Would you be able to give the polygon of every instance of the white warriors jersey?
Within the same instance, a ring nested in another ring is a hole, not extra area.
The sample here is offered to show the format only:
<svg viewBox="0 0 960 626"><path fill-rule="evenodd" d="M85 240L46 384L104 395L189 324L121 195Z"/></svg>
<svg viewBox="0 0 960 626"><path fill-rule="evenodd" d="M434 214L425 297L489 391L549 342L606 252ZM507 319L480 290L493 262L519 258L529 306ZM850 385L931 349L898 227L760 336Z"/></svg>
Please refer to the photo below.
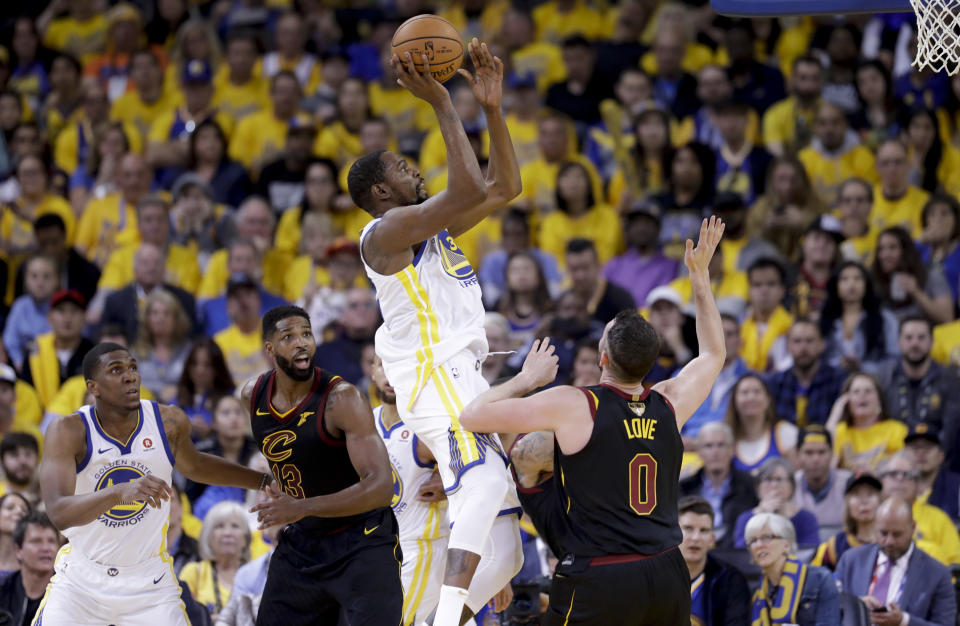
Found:
<svg viewBox="0 0 960 626"><path fill-rule="evenodd" d="M75 494L86 494L104 489L116 484L131 481L148 474L156 476L170 485L174 461L161 420L159 408L155 402L141 400L138 423L127 442L120 442L104 432L93 406L84 406L78 412L82 416L86 430L86 455L77 468ZM160 509L151 508L145 501L115 506L90 523L64 531L74 552L78 552L88 559L103 564L122 566L136 565L152 557L161 556L165 550L166 528L169 519L170 505L166 500Z"/></svg>
<svg viewBox="0 0 960 626"><path fill-rule="evenodd" d="M419 487L429 479L435 468L435 463L422 461L417 454L418 438L401 420L387 429L382 422L382 405L374 410L377 428L385 444L391 462L393 483L393 495L391 506L399 524L399 536L401 543L427 540L431 541L449 536L449 522L447 516L448 505L446 500L439 502L425 502L417 499Z"/></svg>
<svg viewBox="0 0 960 626"><path fill-rule="evenodd" d="M382 359L385 373L398 393L398 397L410 410L435 368L462 351L469 350L479 359L485 358L488 349L484 326L484 310L478 278L471 265L448 232L444 230L420 244L412 263L399 272L389 276L377 273L364 261L366 272L376 289L380 309L384 320L375 337L376 354ZM361 232L361 251L363 239L381 220L375 218Z"/></svg>

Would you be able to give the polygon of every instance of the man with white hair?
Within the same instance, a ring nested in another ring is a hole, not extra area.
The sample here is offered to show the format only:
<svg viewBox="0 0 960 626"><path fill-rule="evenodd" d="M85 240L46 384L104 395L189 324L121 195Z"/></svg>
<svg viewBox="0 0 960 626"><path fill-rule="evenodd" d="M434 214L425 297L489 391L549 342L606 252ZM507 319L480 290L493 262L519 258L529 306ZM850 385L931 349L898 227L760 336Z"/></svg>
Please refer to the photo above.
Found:
<svg viewBox="0 0 960 626"><path fill-rule="evenodd" d="M734 438L730 427L722 422L709 422L701 427L697 439L697 449L704 466L693 476L680 482L681 496L700 496L710 503L715 513L714 524L718 547L727 548L734 546L734 525L738 516L757 505L758 501L753 479L747 474L733 468Z"/></svg>

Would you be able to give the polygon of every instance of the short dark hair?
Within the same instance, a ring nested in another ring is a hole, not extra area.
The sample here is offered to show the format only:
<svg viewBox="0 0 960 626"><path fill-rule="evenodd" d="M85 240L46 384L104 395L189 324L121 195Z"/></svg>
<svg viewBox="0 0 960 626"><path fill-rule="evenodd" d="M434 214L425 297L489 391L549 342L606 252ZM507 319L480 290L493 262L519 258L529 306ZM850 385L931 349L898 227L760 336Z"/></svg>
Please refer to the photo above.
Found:
<svg viewBox="0 0 960 626"><path fill-rule="evenodd" d="M927 326L928 331L932 336L934 326L931 320L925 316L920 314L911 314L906 316L900 321L899 328L899 333L902 333L905 326L909 323L921 323Z"/></svg>
<svg viewBox="0 0 960 626"><path fill-rule="evenodd" d="M577 254L590 250L596 257L597 255L595 244L590 240L585 238L573 238L568 241L565 250L566 254Z"/></svg>
<svg viewBox="0 0 960 626"><path fill-rule="evenodd" d="M227 32L225 40L225 48L235 41L248 41L253 45L258 55L262 52L262 46L260 38L256 32L250 29L244 28L237 28Z"/></svg>
<svg viewBox="0 0 960 626"><path fill-rule="evenodd" d="M649 372L655 363L660 351L660 334L634 308L621 310L615 317L606 335L606 346L611 366L619 378L629 382L640 382Z"/></svg>
<svg viewBox="0 0 960 626"><path fill-rule="evenodd" d="M36 437L31 434L23 432L10 432L4 436L0 442L0 460L7 454L24 448L33 450L39 456L39 446Z"/></svg>
<svg viewBox="0 0 960 626"><path fill-rule="evenodd" d="M822 339L823 338L821 330L819 324L811 318L806 316L802 316L795 319L793 323L790 327L787 332L788 336L792 329L801 325L806 325L811 326L815 328L818 336Z"/></svg>
<svg viewBox="0 0 960 626"><path fill-rule="evenodd" d="M59 59L65 60L78 75L82 75L82 65L75 56L65 52L59 52L54 55L51 64Z"/></svg>
<svg viewBox="0 0 960 626"><path fill-rule="evenodd" d="M264 340L271 340L276 330L277 324L282 320L291 317L300 317L310 322L309 314L301 307L290 305L284 305L270 309L264 316L262 322L262 335Z"/></svg>
<svg viewBox="0 0 960 626"><path fill-rule="evenodd" d="M274 74L269 83L269 90L272 91L275 87L278 81L283 78L288 78L293 80L296 84L298 88L302 91L302 86L298 77L292 70L281 70Z"/></svg>
<svg viewBox="0 0 960 626"><path fill-rule="evenodd" d="M715 514L714 510L708 501L701 497L697 496L685 496L680 499L678 503L678 517L686 513L692 513L698 515L705 515L713 519Z"/></svg>
<svg viewBox="0 0 960 626"><path fill-rule="evenodd" d="M370 153L359 158L350 168L347 181L349 194L356 205L369 213L372 208L371 186L385 182L386 168L382 160L385 150L381 150Z"/></svg>
<svg viewBox="0 0 960 626"><path fill-rule="evenodd" d="M140 48L132 53L130 57L130 63L131 65L136 58L140 56L145 56L152 60L155 65L159 67L160 65L160 61L158 57L151 48Z"/></svg>
<svg viewBox="0 0 960 626"><path fill-rule="evenodd" d="M566 37L561 43L561 49L571 49L576 48L593 50L592 44L583 35L576 34Z"/></svg>
<svg viewBox="0 0 960 626"><path fill-rule="evenodd" d="M130 353L129 349L119 344L112 342L101 342L92 348L85 356L82 363L82 372L85 380L93 380L100 370L100 357L110 352L119 351Z"/></svg>
<svg viewBox="0 0 960 626"><path fill-rule="evenodd" d="M64 220L59 215L52 213L48 213L40 216L34 221L33 227L35 232L51 228L58 228L62 233L66 234L66 226Z"/></svg>
<svg viewBox="0 0 960 626"><path fill-rule="evenodd" d="M17 522L12 536L15 544L18 548L22 548L28 528L32 525L53 530L59 541L59 531L53 523L45 513L40 511L31 511Z"/></svg>
<svg viewBox="0 0 960 626"><path fill-rule="evenodd" d="M748 268L747 272L748 284L751 275L755 270L770 269L774 269L777 273L781 283L781 285L786 286L786 273L781 263L771 257L762 257L755 260Z"/></svg>
<svg viewBox="0 0 960 626"><path fill-rule="evenodd" d="M814 56L808 53L797 57L792 64L792 69L796 69L802 64L816 65L821 72L822 72L824 68L820 60Z"/></svg>
<svg viewBox="0 0 960 626"><path fill-rule="evenodd" d="M529 233L531 228L527 212L514 208L510 208L501 220L501 228L508 223L514 223L518 225L522 225L525 230Z"/></svg>

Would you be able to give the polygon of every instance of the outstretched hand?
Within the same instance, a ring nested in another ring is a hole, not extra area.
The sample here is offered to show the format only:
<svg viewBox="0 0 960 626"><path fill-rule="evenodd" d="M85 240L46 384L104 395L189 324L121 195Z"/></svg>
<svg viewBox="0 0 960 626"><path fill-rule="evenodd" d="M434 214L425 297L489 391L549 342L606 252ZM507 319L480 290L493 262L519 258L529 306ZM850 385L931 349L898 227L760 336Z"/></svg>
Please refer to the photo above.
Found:
<svg viewBox="0 0 960 626"><path fill-rule="evenodd" d="M418 71L415 66L412 53L406 52L403 59L394 54L391 59L390 64L397 78L397 83L408 90L415 96L435 106L450 97L448 91L432 75L429 62L426 55L421 55L423 67L422 71Z"/></svg>
<svg viewBox="0 0 960 626"><path fill-rule="evenodd" d="M491 54L486 44L474 37L467 47L475 72L472 76L466 69L459 69L458 73L467 79L471 86L475 97L481 106L486 109L500 109L502 100L503 64L499 58Z"/></svg>
<svg viewBox="0 0 960 626"><path fill-rule="evenodd" d="M549 336L541 340L535 340L522 366L521 373L526 378L530 388L535 389L551 383L555 380L558 370L558 357L555 353L555 347L549 343Z"/></svg>
<svg viewBox="0 0 960 626"><path fill-rule="evenodd" d="M684 258L685 264L691 275L700 272L707 272L711 260L722 237L725 227L724 223L717 216L712 216L708 219L703 219L696 248L691 240L687 238Z"/></svg>

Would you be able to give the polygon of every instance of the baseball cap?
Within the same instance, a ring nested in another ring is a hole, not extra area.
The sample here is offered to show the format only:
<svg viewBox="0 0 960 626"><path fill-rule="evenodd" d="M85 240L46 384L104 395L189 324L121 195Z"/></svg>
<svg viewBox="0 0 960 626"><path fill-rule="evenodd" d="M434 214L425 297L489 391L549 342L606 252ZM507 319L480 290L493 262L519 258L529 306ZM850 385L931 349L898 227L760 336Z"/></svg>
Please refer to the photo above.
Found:
<svg viewBox="0 0 960 626"><path fill-rule="evenodd" d="M297 112L290 120L288 124L288 132L292 131L307 132L315 134L317 131L316 121L310 114L303 112Z"/></svg>
<svg viewBox="0 0 960 626"><path fill-rule="evenodd" d="M14 385L17 378L16 373L12 367L6 364L0 364L0 382L5 382Z"/></svg>
<svg viewBox="0 0 960 626"><path fill-rule="evenodd" d="M86 310L86 303L85 299L81 293L74 289L60 289L51 296L50 307L52 309L65 302L72 302L82 309Z"/></svg>
<svg viewBox="0 0 960 626"><path fill-rule="evenodd" d="M361 255L359 246L352 240L346 237L337 237L327 249L327 256L331 256L338 253L343 252L354 254L359 258Z"/></svg>
<svg viewBox="0 0 960 626"><path fill-rule="evenodd" d="M631 205L626 214L628 220L637 216L645 216L651 218L659 224L662 219L662 209L655 203L643 200L639 200Z"/></svg>
<svg viewBox="0 0 960 626"><path fill-rule="evenodd" d="M919 423L912 426L904 440L904 444L908 444L918 439L926 439L939 445L940 443L940 430L935 424L923 423Z"/></svg>
<svg viewBox="0 0 960 626"><path fill-rule="evenodd" d="M844 492L845 495L861 484L869 485L878 491L882 491L883 486L880 480L873 475L865 472L859 472L848 479Z"/></svg>
<svg viewBox="0 0 960 626"><path fill-rule="evenodd" d="M832 450L832 437L828 430L819 424L810 424L800 429L798 433L797 444L797 449L801 448L804 442L825 442Z"/></svg>
<svg viewBox="0 0 960 626"><path fill-rule="evenodd" d="M525 73L511 72L507 78L506 82L509 89L534 89L537 87L536 76L531 72L523 72Z"/></svg>
<svg viewBox="0 0 960 626"><path fill-rule="evenodd" d="M838 243L841 243L845 238L843 234L840 220L834 216L829 214L825 214L818 217L811 223L806 232L821 232L830 236Z"/></svg>
<svg viewBox="0 0 960 626"><path fill-rule="evenodd" d="M213 77L211 65L208 61L199 59L194 59L185 64L182 74L182 83L186 85L207 84L212 82Z"/></svg>
<svg viewBox="0 0 960 626"><path fill-rule="evenodd" d="M678 307L682 307L682 300L678 292L673 288L665 285L661 285L650 291L645 302L646 307L651 307L659 301L667 301Z"/></svg>
<svg viewBox="0 0 960 626"><path fill-rule="evenodd" d="M243 273L235 273L230 276L227 285L227 294L231 295L239 289L247 288L258 289L259 287L258 283L249 274Z"/></svg>

